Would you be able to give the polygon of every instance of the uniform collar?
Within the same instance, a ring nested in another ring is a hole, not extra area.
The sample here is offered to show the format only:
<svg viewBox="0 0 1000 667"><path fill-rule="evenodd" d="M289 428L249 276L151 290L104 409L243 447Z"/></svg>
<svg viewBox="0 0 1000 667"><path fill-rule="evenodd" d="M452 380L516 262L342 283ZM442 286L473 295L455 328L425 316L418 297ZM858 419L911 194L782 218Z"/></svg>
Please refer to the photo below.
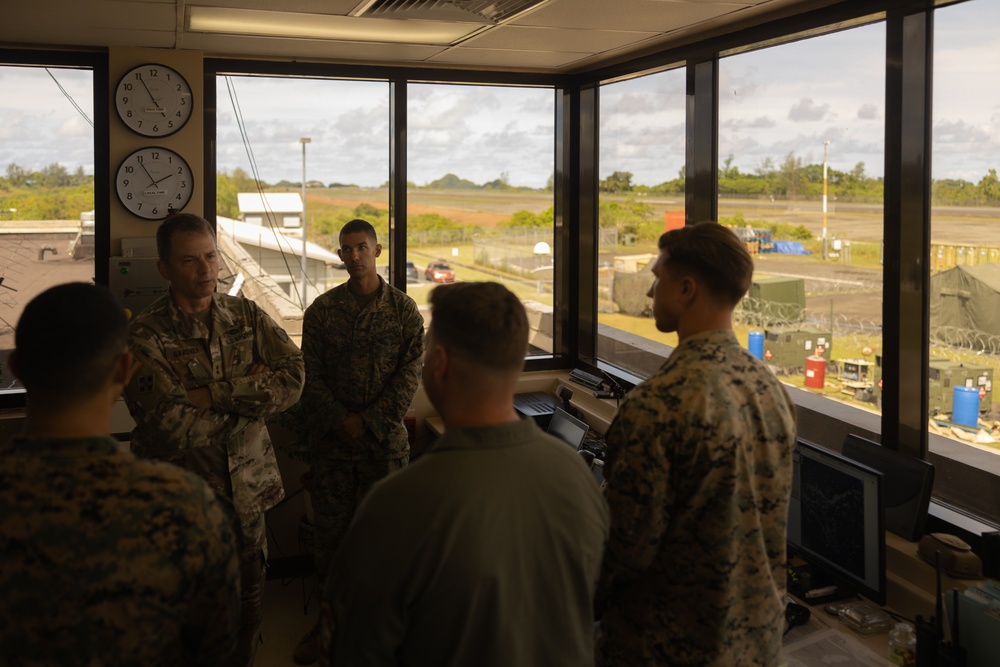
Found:
<svg viewBox="0 0 1000 667"><path fill-rule="evenodd" d="M194 317L181 310L171 293L168 293L167 306L170 317L177 331L183 336L189 338L210 338L209 333L203 324ZM231 327L235 322L228 309L220 307L218 293L213 293L210 307L213 324L213 334L217 335Z"/></svg>

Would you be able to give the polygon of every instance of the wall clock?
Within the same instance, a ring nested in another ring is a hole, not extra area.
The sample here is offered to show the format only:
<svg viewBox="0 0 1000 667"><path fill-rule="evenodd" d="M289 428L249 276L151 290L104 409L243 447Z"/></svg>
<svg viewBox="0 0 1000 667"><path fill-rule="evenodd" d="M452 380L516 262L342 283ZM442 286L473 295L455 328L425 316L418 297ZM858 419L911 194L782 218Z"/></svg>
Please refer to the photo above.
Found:
<svg viewBox="0 0 1000 667"><path fill-rule="evenodd" d="M138 134L149 137L170 135L180 130L192 116L193 100L191 89L186 79L173 68L160 64L151 63L138 66L126 73L120 80L115 91L115 102L118 115L127 127Z"/></svg>
<svg viewBox="0 0 1000 667"><path fill-rule="evenodd" d="M156 146L138 149L125 158L118 169L115 182L116 192L123 206L136 216L151 220L162 220L171 213L181 211L189 202L193 193L193 174L187 162L174 151Z"/></svg>

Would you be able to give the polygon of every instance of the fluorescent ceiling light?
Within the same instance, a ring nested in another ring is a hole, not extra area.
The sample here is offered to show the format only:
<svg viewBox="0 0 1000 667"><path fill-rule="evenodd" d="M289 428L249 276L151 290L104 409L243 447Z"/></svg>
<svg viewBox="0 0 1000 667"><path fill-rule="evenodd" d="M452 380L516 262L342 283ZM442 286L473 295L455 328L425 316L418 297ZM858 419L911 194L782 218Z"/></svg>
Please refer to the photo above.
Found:
<svg viewBox="0 0 1000 667"><path fill-rule="evenodd" d="M217 7L189 6L188 11L188 30L197 32L301 38L332 39L348 41L381 42L440 45L449 45L481 29L484 25L476 23L351 17L336 15L312 14Z"/></svg>

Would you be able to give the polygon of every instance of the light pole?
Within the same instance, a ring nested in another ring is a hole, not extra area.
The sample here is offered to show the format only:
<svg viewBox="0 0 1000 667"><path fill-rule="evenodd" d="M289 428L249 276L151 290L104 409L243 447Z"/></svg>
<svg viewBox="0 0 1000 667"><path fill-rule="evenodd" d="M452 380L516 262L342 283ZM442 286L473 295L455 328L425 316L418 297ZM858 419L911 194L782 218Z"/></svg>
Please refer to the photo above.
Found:
<svg viewBox="0 0 1000 667"><path fill-rule="evenodd" d="M825 261L828 255L827 236L827 203L828 199L827 192L827 152L830 141L826 139L823 143L824 147L823 170L823 188L822 211L822 256Z"/></svg>
<svg viewBox="0 0 1000 667"><path fill-rule="evenodd" d="M303 313L306 307L307 293L307 244L306 205L306 145L311 142L311 138L304 137L299 139L302 145L302 216L301 225L302 243L301 266L301 304Z"/></svg>

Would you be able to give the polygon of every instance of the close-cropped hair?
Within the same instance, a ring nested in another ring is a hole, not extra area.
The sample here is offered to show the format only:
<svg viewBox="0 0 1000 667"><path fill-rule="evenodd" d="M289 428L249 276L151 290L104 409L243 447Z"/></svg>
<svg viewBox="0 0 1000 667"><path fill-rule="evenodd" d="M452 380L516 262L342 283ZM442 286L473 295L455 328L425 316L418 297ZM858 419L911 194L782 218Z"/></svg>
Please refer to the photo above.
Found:
<svg viewBox="0 0 1000 667"><path fill-rule="evenodd" d="M731 230L715 222L702 222L664 233L659 240L659 250L665 254L666 267L676 275L690 275L707 287L709 292L734 307L750 289L754 267L753 260L743 241Z"/></svg>
<svg viewBox="0 0 1000 667"><path fill-rule="evenodd" d="M24 309L15 330L15 347L18 374L28 392L29 400L33 397L49 401L58 400L71 401L88 396L102 387L108 379L117 360L127 350L128 326L124 309L106 288L84 283L67 283L50 288L32 299Z"/></svg>
<svg viewBox="0 0 1000 667"><path fill-rule="evenodd" d="M373 243L377 243L377 234L375 229L372 224L365 220L361 219L352 219L343 226L339 234L339 240L342 240L345 235L363 232L371 239Z"/></svg>
<svg viewBox="0 0 1000 667"><path fill-rule="evenodd" d="M518 372L522 369L527 351L529 329L526 312L519 298L502 284L491 282L463 282L439 286L430 293L431 319L430 330L436 343L444 346L450 354L494 370Z"/></svg>
<svg viewBox="0 0 1000 667"><path fill-rule="evenodd" d="M162 222L157 229L156 236L157 251L159 259L165 262L169 261L171 250L171 243L174 233L194 232L207 234L215 238L215 233L210 223L200 216L188 213L181 213L169 217Z"/></svg>

